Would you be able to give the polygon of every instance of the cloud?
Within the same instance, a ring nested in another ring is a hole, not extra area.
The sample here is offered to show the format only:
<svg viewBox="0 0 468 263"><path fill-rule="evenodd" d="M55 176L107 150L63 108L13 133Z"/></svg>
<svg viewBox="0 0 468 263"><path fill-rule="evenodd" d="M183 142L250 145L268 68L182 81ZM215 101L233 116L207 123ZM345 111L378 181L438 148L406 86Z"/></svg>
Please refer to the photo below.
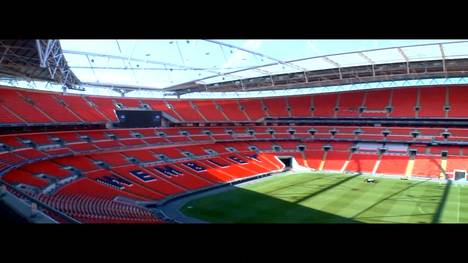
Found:
<svg viewBox="0 0 468 263"><path fill-rule="evenodd" d="M251 57L253 55L251 54L241 50L236 50L229 58L227 62L222 65L222 69L235 66L241 64L243 59L247 59L250 55ZM242 46L242 48L252 51L254 51L260 48L263 42L263 40L247 40Z"/></svg>

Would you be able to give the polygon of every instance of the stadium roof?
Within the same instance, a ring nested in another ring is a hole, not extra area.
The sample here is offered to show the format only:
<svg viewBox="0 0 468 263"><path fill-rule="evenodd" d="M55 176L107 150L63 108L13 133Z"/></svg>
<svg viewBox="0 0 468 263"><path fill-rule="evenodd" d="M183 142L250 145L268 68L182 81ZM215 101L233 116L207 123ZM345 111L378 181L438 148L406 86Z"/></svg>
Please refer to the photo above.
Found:
<svg viewBox="0 0 468 263"><path fill-rule="evenodd" d="M181 94L199 91L236 91L251 90L297 88L299 84L316 85L325 85L340 84L336 81L327 83L323 80L348 79L341 84L349 84L349 74L354 75L362 82L364 76L373 76L367 80L376 80L376 75L385 75L387 80L398 68L410 73L432 72L438 71L442 73L447 72L446 60L468 58L468 41L446 40L182 40L61 40L65 55L70 67L82 82L89 85L145 89L156 89L175 92ZM457 67L457 76L464 75L465 71ZM421 61L431 61L422 65ZM380 68L376 65L388 65ZM256 84L249 86L249 81Z"/></svg>
<svg viewBox="0 0 468 263"><path fill-rule="evenodd" d="M324 92L399 85L404 86L432 84L468 83L468 41L456 40L189 40L0 40L0 82L19 87L101 95L126 95L141 97L233 97L274 96Z"/></svg>
<svg viewBox="0 0 468 263"><path fill-rule="evenodd" d="M40 80L57 82L70 87L80 82L69 68L62 52L59 40L37 40L0 40L0 78L7 79L14 77L30 80Z"/></svg>

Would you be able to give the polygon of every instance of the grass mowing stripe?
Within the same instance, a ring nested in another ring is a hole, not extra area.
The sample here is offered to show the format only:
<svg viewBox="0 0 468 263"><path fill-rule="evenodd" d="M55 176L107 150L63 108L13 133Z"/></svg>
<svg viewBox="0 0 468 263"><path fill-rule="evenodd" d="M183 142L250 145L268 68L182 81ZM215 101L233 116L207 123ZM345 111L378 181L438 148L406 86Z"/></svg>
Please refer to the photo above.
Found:
<svg viewBox="0 0 468 263"><path fill-rule="evenodd" d="M424 193L426 189L430 188L431 183L426 182L422 181L420 182L411 182L411 185L410 185L402 191L391 198L394 202L392 207L387 213L391 215L395 215L391 221L397 223L411 223L418 222L418 220L424 220L422 222L429 222L432 218L432 214L424 212L426 210L419 211L414 214L414 210L418 208L418 201L420 198L424 198ZM418 219L418 216L422 216L424 219Z"/></svg>
<svg viewBox="0 0 468 263"><path fill-rule="evenodd" d="M271 180L265 180L264 183L256 184L250 184L242 187L242 188L258 192L262 192L265 194L273 194L278 191L285 189L289 189L297 185L301 185L308 182L318 180L324 180L324 177L317 177L311 180L310 178L306 177L302 178L302 180L298 180L292 175L285 175L272 178L268 178Z"/></svg>
<svg viewBox="0 0 468 263"><path fill-rule="evenodd" d="M435 210L438 202L432 201L434 195L438 195L439 200L442 192L438 189L439 185L434 186L428 185L427 187L421 188L413 189L406 194L409 198L408 202L411 202L413 206L413 210L411 214L406 217L406 223L430 223L434 215Z"/></svg>
<svg viewBox="0 0 468 263"><path fill-rule="evenodd" d="M375 185L363 182L366 176L353 177L349 175L337 174L301 173L274 177L237 188L233 190L191 201L183 207L183 212L190 216L213 222L224 222L259 223L263 222L282 223L299 223L318 222L351 223L355 222L380 223L409 223L432 222L437 210L440 222L468 222L468 203L463 202L468 199L468 188L459 186L457 191L445 189L447 185L424 181L403 181L396 179L378 177ZM447 204L441 204L444 194ZM186 206L193 206L189 210Z"/></svg>
<svg viewBox="0 0 468 263"><path fill-rule="evenodd" d="M414 215L412 213L416 204L414 200L418 198L425 187L426 182L423 181L419 182L412 182L404 188L394 194L387 200L391 202L391 205L387 211L385 215L393 215L390 222L399 223L409 223L413 220L410 218Z"/></svg>
<svg viewBox="0 0 468 263"><path fill-rule="evenodd" d="M380 196L386 192L382 191L388 189L388 187L384 185L380 184L374 185L370 184L372 185L366 185L362 186L366 189L365 193L358 198L354 199L352 203L352 206L347 206L347 210L349 210L348 214L347 215L354 218L356 211L362 211L373 204L379 197ZM359 188L356 188L356 191L359 191Z"/></svg>
<svg viewBox="0 0 468 263"><path fill-rule="evenodd" d="M381 216L381 209L380 204L378 204L379 201L384 199L388 196L392 194L402 186L394 182L390 182L386 184L382 184L378 183L374 189L364 196L362 196L358 201L360 202L355 202L355 208L354 212L351 216L356 219L360 219L364 222L369 222L363 217L374 214L374 218L370 220L380 220L375 217L375 210ZM359 211L358 215L355 211Z"/></svg>
<svg viewBox="0 0 468 263"><path fill-rule="evenodd" d="M321 205L320 208L327 212L349 218L356 209L356 204L360 202L360 198L373 189L371 188L376 185L364 185L364 187L360 188L356 185L356 181L349 181L347 185L341 185L337 187L339 188L329 190L335 192L335 196L333 192L326 193L332 195L333 198ZM315 200L306 200L303 204L309 203ZM357 178L360 184L362 178ZM351 207L351 209L347 208Z"/></svg>
<svg viewBox="0 0 468 263"><path fill-rule="evenodd" d="M395 193L404 189L405 185L401 184L397 184L400 183L396 180L385 185L377 191L373 191L373 196L369 198L369 205L365 208L360 211L352 217L359 220L365 222L387 222L383 219L387 214L388 209L384 202L386 199L395 194Z"/></svg>
<svg viewBox="0 0 468 263"><path fill-rule="evenodd" d="M452 184L450 190L446 199L446 201L442 215L440 217L440 221L448 222L453 223L458 223L459 221L459 209L460 205L459 188L457 184Z"/></svg>

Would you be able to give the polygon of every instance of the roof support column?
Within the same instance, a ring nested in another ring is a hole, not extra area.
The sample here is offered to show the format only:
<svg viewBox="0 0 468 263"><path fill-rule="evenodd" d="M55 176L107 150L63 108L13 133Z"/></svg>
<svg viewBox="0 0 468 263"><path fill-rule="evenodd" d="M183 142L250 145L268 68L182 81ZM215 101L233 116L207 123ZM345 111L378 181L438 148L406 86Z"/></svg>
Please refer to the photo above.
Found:
<svg viewBox="0 0 468 263"><path fill-rule="evenodd" d="M443 44L439 44L440 51L442 56L443 68L444 73L447 75L446 65L445 60L445 54L444 49L442 45Z"/></svg>
<svg viewBox="0 0 468 263"><path fill-rule="evenodd" d="M397 48L398 51L402 56L405 60L407 65L407 73L409 76L410 72L409 63L409 59L406 55L401 48Z"/></svg>

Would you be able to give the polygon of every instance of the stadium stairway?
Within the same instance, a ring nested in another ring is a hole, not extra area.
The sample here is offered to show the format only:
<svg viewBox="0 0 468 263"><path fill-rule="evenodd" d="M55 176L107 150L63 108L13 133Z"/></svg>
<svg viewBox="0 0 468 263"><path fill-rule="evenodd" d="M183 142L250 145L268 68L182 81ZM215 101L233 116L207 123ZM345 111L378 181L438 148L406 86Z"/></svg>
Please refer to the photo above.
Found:
<svg viewBox="0 0 468 263"><path fill-rule="evenodd" d="M410 156L410 158L407 165L405 173L405 177L410 178L411 178L413 169L414 168L415 158L414 156Z"/></svg>
<svg viewBox="0 0 468 263"><path fill-rule="evenodd" d="M447 171L447 158L446 156L442 156L441 161L441 171L439 177L440 180L443 180L448 178L446 171Z"/></svg>
<svg viewBox="0 0 468 263"><path fill-rule="evenodd" d="M376 174L376 172L379 168L382 158L382 154L379 154L378 158L373 169L372 170L371 174L374 175Z"/></svg>

